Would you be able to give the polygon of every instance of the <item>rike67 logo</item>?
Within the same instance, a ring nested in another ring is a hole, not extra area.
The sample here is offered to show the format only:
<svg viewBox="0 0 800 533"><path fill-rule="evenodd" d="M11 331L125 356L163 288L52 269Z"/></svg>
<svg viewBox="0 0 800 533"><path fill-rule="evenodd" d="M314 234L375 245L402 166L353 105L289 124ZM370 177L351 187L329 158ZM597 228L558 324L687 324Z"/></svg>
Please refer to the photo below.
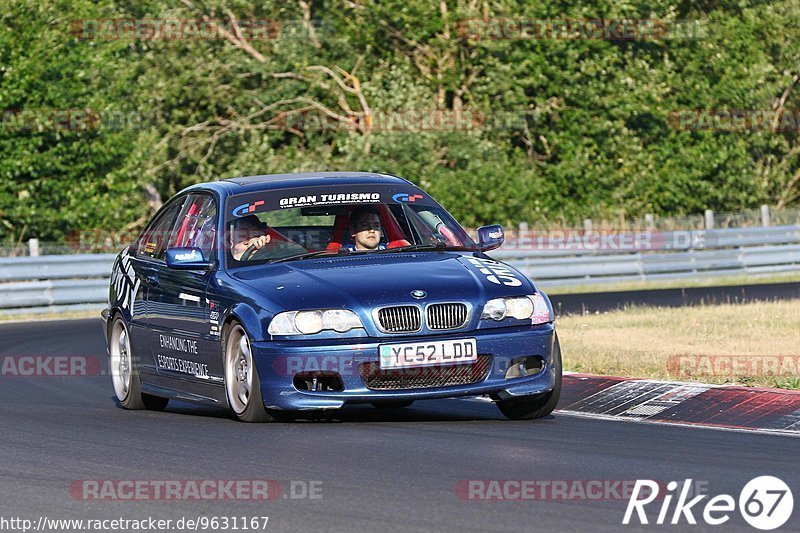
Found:
<svg viewBox="0 0 800 533"><path fill-rule="evenodd" d="M729 521L731 515L737 508L746 522L758 530L773 530L785 524L792 515L793 507L793 495L788 485L778 478L771 476L760 476L749 481L740 492L737 503L733 496L726 494L717 495L700 504L708 496L704 494L690 498L692 479L686 479L679 491L679 483L673 480L667 484L665 493L659 493L663 485L651 480L637 480L630 498L622 523L626 525L638 522L645 525L650 523L644 507L658 499L661 504L655 523L660 525L668 523L674 525L684 522L693 525L697 524L696 512L707 525L722 525ZM677 500L673 509L672 502L676 495Z"/></svg>

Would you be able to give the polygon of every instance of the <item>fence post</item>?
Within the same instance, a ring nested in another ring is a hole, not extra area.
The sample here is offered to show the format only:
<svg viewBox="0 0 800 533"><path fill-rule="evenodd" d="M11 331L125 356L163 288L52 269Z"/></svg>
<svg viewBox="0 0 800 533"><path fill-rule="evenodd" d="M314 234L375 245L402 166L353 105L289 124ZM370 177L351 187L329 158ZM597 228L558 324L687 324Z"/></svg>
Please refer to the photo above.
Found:
<svg viewBox="0 0 800 533"><path fill-rule="evenodd" d="M29 255L32 257L37 257L40 255L39 242L38 238L32 238L28 240L29 250Z"/></svg>
<svg viewBox="0 0 800 533"><path fill-rule="evenodd" d="M709 230L714 228L714 214L712 210L708 209L706 210L705 211L705 229L709 229Z"/></svg>
<svg viewBox="0 0 800 533"><path fill-rule="evenodd" d="M768 205L761 205L761 221L763 227L767 227L771 225L770 213Z"/></svg>

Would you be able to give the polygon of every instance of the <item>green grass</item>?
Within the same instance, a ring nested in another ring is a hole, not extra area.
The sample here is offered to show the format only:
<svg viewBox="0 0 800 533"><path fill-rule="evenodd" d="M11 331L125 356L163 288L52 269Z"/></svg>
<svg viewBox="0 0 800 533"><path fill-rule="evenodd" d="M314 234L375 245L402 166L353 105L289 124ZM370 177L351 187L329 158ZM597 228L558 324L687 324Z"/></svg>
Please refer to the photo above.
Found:
<svg viewBox="0 0 800 533"><path fill-rule="evenodd" d="M34 321L41 320L57 320L80 319L100 319L100 312L92 310L90 311L74 311L50 313L6 313L0 312L0 323L5 322Z"/></svg>
<svg viewBox="0 0 800 533"><path fill-rule="evenodd" d="M800 389L800 377L794 369L800 362L800 300L675 308L631 307L617 311L587 315L569 315L559 318L558 327L564 355L564 370L597 374L647 378ZM708 361L733 360L743 363L752 363L754 356L774 360L781 357L796 366L781 367L778 372L762 369L750 373L739 370L704 372L675 369L674 362L682 356Z"/></svg>
<svg viewBox="0 0 800 533"><path fill-rule="evenodd" d="M616 282L580 285L574 285L567 287L561 287L543 288L548 295L579 293L588 293L675 288L708 287L731 285L762 284L771 283L800 282L800 271L777 274L763 275L736 275L719 277L673 280Z"/></svg>

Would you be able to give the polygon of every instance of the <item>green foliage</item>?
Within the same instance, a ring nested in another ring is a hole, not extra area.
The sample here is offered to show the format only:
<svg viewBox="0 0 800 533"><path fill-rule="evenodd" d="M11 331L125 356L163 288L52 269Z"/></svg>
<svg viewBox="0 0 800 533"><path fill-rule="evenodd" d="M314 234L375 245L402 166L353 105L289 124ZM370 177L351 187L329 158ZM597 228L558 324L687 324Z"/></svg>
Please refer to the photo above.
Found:
<svg viewBox="0 0 800 533"><path fill-rule="evenodd" d="M6 110L0 136L0 239L63 239L81 230L118 231L140 227L158 203L145 189L155 187L163 200L189 184L239 175L310 170L376 170L404 176L426 188L465 225L530 223L547 224L573 223L583 218L697 213L707 208L728 212L765 203L785 205L796 200L800 178L800 147L796 131L725 131L676 127L675 114L683 110L797 110L800 55L800 6L793 0L758 1L728 0L708 4L674 1L574 2L449 0L444 4L419 0L282 2L147 0L49 0L39 3L11 0L0 6L0 109ZM646 38L635 40L549 39L470 39L464 35L464 19L566 19L661 19L669 28L693 19L706 34L690 38ZM205 16L213 20L270 20L279 23L267 38L248 39L250 50L227 39L183 39L81 38L73 30L83 19L199 19ZM81 110L98 114L99 123L87 128L20 127L8 110ZM451 128L417 127L437 114L478 117ZM112 115L129 119L121 125L108 122ZM311 29L302 22L306 16L316 22Z"/></svg>
<svg viewBox="0 0 800 533"><path fill-rule="evenodd" d="M3 127L0 131L0 236L15 239L37 236L50 240L63 239L73 232L96 227L122 228L148 212L141 204L124 200L140 196L139 186L131 175L121 172L121 166L134 146L135 132L96 121L96 116L126 118L125 100L128 89L125 79L127 69L119 60L125 57L123 42L103 43L83 42L70 35L68 21L73 18L97 16L103 8L89 1L68 5L64 2L39 5L16 0L0 7L0 107L3 111Z"/></svg>

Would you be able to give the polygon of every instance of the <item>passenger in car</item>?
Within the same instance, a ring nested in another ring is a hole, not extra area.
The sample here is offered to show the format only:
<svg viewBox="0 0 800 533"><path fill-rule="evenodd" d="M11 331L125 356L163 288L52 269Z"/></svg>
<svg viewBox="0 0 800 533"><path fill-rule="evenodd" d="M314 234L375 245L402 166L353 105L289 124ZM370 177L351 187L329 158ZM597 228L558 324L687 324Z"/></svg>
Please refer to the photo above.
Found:
<svg viewBox="0 0 800 533"><path fill-rule="evenodd" d="M355 208L350 215L350 232L353 243L342 247L352 251L367 251L382 250L386 248L381 242L382 234L382 228L378 211L372 206L365 205Z"/></svg>

